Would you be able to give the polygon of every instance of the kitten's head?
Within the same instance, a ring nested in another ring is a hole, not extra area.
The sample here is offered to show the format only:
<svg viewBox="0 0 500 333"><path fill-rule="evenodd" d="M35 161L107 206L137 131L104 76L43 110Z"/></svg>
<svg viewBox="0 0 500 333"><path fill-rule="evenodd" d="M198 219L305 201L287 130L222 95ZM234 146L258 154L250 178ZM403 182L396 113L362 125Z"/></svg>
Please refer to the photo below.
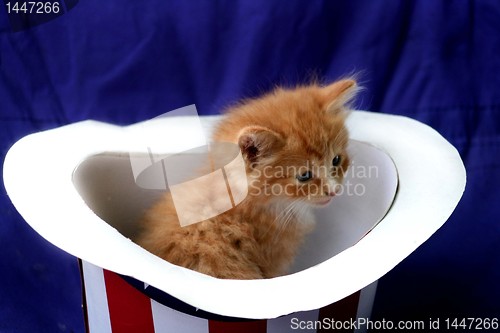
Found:
<svg viewBox="0 0 500 333"><path fill-rule="evenodd" d="M344 122L346 115L346 105L353 97L357 89L355 80L341 80L326 86L320 86L316 84L289 89L278 88L271 93L258 98L246 101L232 109L215 133L215 140L238 142L246 163L249 180L249 195L272 199L288 199L297 200L317 205L327 204L338 190L350 162L346 150L348 135Z"/></svg>

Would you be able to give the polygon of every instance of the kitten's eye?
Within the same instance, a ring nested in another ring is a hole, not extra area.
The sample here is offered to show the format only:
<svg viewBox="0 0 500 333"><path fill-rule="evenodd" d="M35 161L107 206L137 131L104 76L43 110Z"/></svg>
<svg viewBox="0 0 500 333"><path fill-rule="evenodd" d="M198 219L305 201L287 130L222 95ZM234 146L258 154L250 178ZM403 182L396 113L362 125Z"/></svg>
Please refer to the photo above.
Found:
<svg viewBox="0 0 500 333"><path fill-rule="evenodd" d="M311 179L312 177L313 176L311 171L306 171L308 172L305 172L301 175L297 175L296 177L298 181L303 182L305 182Z"/></svg>
<svg viewBox="0 0 500 333"><path fill-rule="evenodd" d="M333 159L332 161L332 165L335 167L339 166L341 162L341 160L342 160L340 155L336 155Z"/></svg>

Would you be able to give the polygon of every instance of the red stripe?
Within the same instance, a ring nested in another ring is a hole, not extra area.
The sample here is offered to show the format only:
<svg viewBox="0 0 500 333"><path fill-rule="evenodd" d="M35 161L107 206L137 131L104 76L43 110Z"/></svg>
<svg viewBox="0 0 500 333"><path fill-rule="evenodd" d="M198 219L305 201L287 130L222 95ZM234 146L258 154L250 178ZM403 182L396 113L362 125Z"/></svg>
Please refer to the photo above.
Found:
<svg viewBox="0 0 500 333"><path fill-rule="evenodd" d="M209 333L255 333L267 333L267 320L259 320L244 322L226 322L211 320L209 320Z"/></svg>
<svg viewBox="0 0 500 333"><path fill-rule="evenodd" d="M359 302L360 294L360 290L343 299L337 302L324 307L319 310L318 320L322 321L326 318L344 322L345 321L355 320L357 316L357 310ZM334 332L352 332L355 330L338 329ZM318 329L317 333L326 332L329 330L323 329Z"/></svg>
<svg viewBox="0 0 500 333"><path fill-rule="evenodd" d="M107 270L103 270L107 296L111 326L113 333L154 333L154 328L152 312L150 300L147 296L141 293L116 274Z"/></svg>

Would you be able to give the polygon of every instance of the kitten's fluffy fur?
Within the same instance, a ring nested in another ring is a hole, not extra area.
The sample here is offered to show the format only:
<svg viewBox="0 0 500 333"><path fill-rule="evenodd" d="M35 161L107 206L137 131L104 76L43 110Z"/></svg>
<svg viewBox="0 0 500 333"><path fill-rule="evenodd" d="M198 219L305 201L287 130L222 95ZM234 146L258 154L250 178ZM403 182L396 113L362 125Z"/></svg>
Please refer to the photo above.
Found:
<svg viewBox="0 0 500 333"><path fill-rule="evenodd" d="M344 125L346 103L355 95L356 83L352 80L341 80L324 87L315 84L289 89L279 88L268 94L258 98L244 101L229 110L214 132L213 140L238 143L244 157L249 184L249 195L236 207L222 214L199 223L183 227L179 225L171 195L167 193L159 202L146 212L142 224L142 232L136 241L149 251L172 263L220 278L247 279L270 278L285 274L306 234L312 230L315 224L309 207L327 203L334 194L349 163L345 148L349 137ZM277 194L270 194L262 189L273 187L287 190ZM264 168L268 170L286 170L286 172L263 172ZM336 155L340 157L333 164Z"/></svg>

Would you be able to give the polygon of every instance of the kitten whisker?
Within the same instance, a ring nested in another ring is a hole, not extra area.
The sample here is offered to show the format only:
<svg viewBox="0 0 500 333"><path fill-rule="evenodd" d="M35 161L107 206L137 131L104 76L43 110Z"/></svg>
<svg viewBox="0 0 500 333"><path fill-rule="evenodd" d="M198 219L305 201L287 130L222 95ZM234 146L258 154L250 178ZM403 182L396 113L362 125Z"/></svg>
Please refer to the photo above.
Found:
<svg viewBox="0 0 500 333"><path fill-rule="evenodd" d="M297 215L297 211L300 207L299 205L301 201L300 199L294 199L287 207L283 212L279 214L275 221L279 225L274 235L273 239L273 243L278 240L279 236L281 236L284 232L284 231L290 227L291 221L293 221L294 216Z"/></svg>
<svg viewBox="0 0 500 333"><path fill-rule="evenodd" d="M275 226L278 225L278 231L280 230L281 220L286 217L293 208L293 205L296 203L293 201L288 204L287 205L281 212L277 214L272 224L271 223L265 234L273 227L277 227ZM276 206L276 210L277 210L282 207L279 205L278 205Z"/></svg>

